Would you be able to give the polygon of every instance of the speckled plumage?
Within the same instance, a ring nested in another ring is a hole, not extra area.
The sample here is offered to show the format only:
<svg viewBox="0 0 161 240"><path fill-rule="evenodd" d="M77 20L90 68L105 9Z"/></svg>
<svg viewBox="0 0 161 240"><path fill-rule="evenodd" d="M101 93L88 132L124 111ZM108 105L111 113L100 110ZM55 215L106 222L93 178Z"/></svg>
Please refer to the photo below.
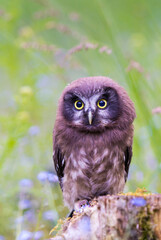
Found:
<svg viewBox="0 0 161 240"><path fill-rule="evenodd" d="M127 176L132 155L133 127L133 121L135 117L135 110L132 102L123 88L107 77L90 77L79 79L73 82L65 88L60 98L54 129L53 139L54 151L53 158L56 171L58 175L63 194L65 204L72 210L76 201L84 199L90 200L91 199L98 196L108 194L115 194L123 191ZM73 101L75 95L85 102L84 112L76 112L73 108ZM94 103L102 96L107 97L108 107L104 110L98 110ZM93 120L91 126L87 122L87 117L86 112L89 112L87 108L92 108Z"/></svg>

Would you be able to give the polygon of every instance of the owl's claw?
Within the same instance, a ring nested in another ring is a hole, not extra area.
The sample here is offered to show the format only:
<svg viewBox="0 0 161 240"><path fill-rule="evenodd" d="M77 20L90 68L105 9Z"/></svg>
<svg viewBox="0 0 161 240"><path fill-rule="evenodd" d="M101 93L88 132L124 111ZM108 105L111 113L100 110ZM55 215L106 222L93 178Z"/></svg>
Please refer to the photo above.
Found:
<svg viewBox="0 0 161 240"><path fill-rule="evenodd" d="M74 214L74 208L67 216L67 218L72 218Z"/></svg>
<svg viewBox="0 0 161 240"><path fill-rule="evenodd" d="M74 208L76 212L80 212L81 213L85 207L90 206L90 205L89 201L84 199L85 200L80 200L76 202L75 201Z"/></svg>

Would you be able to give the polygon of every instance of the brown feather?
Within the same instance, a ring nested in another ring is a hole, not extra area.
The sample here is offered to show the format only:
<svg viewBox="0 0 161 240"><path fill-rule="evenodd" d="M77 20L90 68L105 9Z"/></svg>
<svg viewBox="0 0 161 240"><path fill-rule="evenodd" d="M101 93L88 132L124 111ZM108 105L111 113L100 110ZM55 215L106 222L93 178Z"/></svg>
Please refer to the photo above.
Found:
<svg viewBox="0 0 161 240"><path fill-rule="evenodd" d="M63 191L63 195L65 203L71 210L74 206L75 201L82 199L86 199L89 200L99 195L114 194L123 191L131 160L132 154L133 128L133 121L136 116L134 106L127 94L125 90L112 80L106 77L89 77L79 79L73 82L65 88L60 98L54 129L54 158L55 166L60 165L57 172ZM121 107L121 113L117 119L107 127L102 128L101 131L95 132L86 132L72 125L72 122L66 120L63 114L64 96L69 92L73 92L83 96L89 96L100 91L105 86L116 90L119 97L119 103ZM61 161L65 161L64 165L61 166ZM59 149L59 157L58 154L57 149Z"/></svg>

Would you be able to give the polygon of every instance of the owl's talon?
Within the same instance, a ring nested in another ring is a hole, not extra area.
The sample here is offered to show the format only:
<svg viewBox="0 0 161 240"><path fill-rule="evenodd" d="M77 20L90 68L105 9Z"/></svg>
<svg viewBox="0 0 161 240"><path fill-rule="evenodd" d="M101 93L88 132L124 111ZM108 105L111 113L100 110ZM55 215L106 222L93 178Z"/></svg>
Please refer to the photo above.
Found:
<svg viewBox="0 0 161 240"><path fill-rule="evenodd" d="M75 203L74 208L76 212L82 212L83 211L85 207L90 206L90 204L88 200L80 200L76 202Z"/></svg>

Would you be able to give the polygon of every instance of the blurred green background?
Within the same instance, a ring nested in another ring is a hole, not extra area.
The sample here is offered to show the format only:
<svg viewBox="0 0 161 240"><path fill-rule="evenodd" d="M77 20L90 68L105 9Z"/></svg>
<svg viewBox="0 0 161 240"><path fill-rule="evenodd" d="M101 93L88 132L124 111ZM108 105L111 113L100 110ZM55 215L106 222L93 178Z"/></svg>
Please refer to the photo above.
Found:
<svg viewBox="0 0 161 240"><path fill-rule="evenodd" d="M58 219L66 216L68 210L63 207L62 195L54 171L52 159L52 132L58 99L62 91L67 84L79 77L101 75L108 76L116 81L125 88L135 104L137 116L135 123L134 152L127 185L124 192L133 191L138 187L143 187L153 192L161 192L161 113L161 109L156 107L161 106L161 0L155 0L129 0L118 0L114 1L100 0L67 0L14 0L10 1L0 0L0 240L13 240L48 239L50 230L55 226Z"/></svg>

